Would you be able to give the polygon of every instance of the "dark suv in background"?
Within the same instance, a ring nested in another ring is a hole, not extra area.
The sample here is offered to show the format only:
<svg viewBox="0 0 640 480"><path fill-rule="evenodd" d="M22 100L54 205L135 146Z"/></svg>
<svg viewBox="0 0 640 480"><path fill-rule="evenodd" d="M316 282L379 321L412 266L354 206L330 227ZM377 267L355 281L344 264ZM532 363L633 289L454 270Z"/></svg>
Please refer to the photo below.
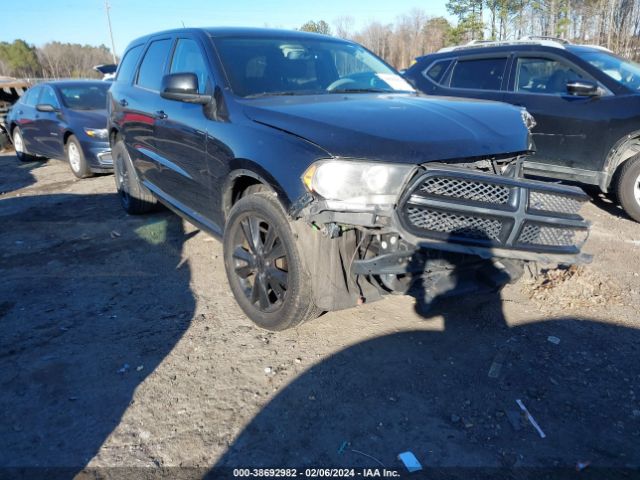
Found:
<svg viewBox="0 0 640 480"><path fill-rule="evenodd" d="M427 282L426 301L465 283L487 282L493 288L519 276L524 260L571 263L581 261L580 249L588 232L586 223L577 213L586 196L577 188L521 179L521 161L530 153L529 116L524 109L500 103L444 99L418 95L397 72L358 44L326 36L301 32L255 29L212 28L166 31L135 40L126 50L108 96L109 135L113 150L116 185L123 207L130 213L145 213L159 201L210 234L223 236L224 261L230 286L241 308L257 325L275 330L291 327L326 311L354 306L393 291L406 292L414 281Z"/></svg>
<svg viewBox="0 0 640 480"><path fill-rule="evenodd" d="M533 175L597 185L604 192L611 191L631 218L640 221L640 65L624 59L601 47L574 45L560 39L526 38L517 42L474 42L463 46L446 48L436 53L418 58L413 66L404 75L416 88L428 94L504 101L527 109L538 123L532 131L537 153L525 160L525 172Z"/></svg>

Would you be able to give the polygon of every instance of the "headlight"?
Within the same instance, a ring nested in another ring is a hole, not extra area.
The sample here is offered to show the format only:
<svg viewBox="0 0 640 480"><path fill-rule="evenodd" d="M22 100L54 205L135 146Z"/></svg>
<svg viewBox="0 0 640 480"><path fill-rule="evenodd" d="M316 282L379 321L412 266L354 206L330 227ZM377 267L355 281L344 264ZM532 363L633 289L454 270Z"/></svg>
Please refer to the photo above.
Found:
<svg viewBox="0 0 640 480"><path fill-rule="evenodd" d="M107 129L98 129L84 128L85 133L90 137L92 138L103 139L107 139L108 135L108 133Z"/></svg>
<svg viewBox="0 0 640 480"><path fill-rule="evenodd" d="M531 131L537 124L537 123L533 115L529 113L526 109L522 109L521 112L522 119L524 124L529 131Z"/></svg>
<svg viewBox="0 0 640 480"><path fill-rule="evenodd" d="M377 206L383 205L388 206L394 205L406 179L415 167L414 165L398 164L389 164L351 160L324 160L312 164L304 174L302 180L308 190L316 193L328 201L335 202L341 202L345 207L350 206L357 208Z"/></svg>

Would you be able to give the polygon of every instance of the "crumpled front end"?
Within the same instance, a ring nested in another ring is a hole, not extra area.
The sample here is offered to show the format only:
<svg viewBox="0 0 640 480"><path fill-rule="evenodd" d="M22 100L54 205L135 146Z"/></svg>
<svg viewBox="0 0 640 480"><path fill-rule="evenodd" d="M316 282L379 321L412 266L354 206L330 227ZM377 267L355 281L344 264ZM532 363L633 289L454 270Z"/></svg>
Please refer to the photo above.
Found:
<svg viewBox="0 0 640 480"><path fill-rule="evenodd" d="M572 264L589 262L590 257L580 252L589 232L589 223L580 216L579 211L588 198L579 188L521 178L521 158L511 158L499 165L489 160L464 164L430 163L416 168L404 186L394 205L372 209L338 208L336 202L330 202L311 193L293 208L292 214L323 233L327 238L335 238L354 231L355 250L343 267L350 275L363 276L387 291L405 292L410 289L412 281L429 273L446 279L455 270L477 270L488 264L495 270L506 273L503 283L519 278L524 262ZM434 287L431 293L436 294L438 289Z"/></svg>

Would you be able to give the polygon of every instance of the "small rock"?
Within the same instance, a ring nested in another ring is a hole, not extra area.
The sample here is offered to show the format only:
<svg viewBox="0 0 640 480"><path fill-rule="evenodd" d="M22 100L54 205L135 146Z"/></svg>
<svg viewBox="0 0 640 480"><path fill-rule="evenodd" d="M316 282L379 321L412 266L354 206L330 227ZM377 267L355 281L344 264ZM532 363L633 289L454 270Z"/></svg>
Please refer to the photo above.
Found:
<svg viewBox="0 0 640 480"><path fill-rule="evenodd" d="M111 238L116 239L114 238L119 238L121 235L118 231L114 230L110 233Z"/></svg>
<svg viewBox="0 0 640 480"><path fill-rule="evenodd" d="M547 341L553 344L557 345L559 344L561 340L558 337L554 336L548 336Z"/></svg>
<svg viewBox="0 0 640 480"><path fill-rule="evenodd" d="M139 365L136 369L137 372L138 370L138 372L143 370L144 366L143 365Z"/></svg>
<svg viewBox="0 0 640 480"><path fill-rule="evenodd" d="M117 373L122 374L126 373L129 369L129 364L125 363L117 372Z"/></svg>
<svg viewBox="0 0 640 480"><path fill-rule="evenodd" d="M302 361L302 359L300 358L296 358L295 360L295 364L296 363L300 364Z"/></svg>
<svg viewBox="0 0 640 480"><path fill-rule="evenodd" d="M264 369L264 373L268 375L272 373L273 371L274 370L270 367L265 367Z"/></svg>

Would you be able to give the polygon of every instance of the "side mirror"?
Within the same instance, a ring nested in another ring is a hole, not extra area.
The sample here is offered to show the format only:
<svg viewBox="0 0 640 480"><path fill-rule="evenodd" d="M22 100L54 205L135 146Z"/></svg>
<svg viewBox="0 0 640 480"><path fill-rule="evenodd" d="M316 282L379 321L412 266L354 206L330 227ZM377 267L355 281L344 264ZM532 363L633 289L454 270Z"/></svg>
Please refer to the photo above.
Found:
<svg viewBox="0 0 640 480"><path fill-rule="evenodd" d="M197 75L191 73L175 73L173 74L165 75L162 80L160 94L162 98L189 103L202 104L208 104L212 99L211 95L198 94L199 88Z"/></svg>
<svg viewBox="0 0 640 480"><path fill-rule="evenodd" d="M599 95L599 88L597 83L590 80L575 80L568 82L566 86L568 94L573 96L590 97Z"/></svg>
<svg viewBox="0 0 640 480"><path fill-rule="evenodd" d="M56 112L60 110L54 106L50 104L39 104L36 106L36 110L40 112Z"/></svg>

